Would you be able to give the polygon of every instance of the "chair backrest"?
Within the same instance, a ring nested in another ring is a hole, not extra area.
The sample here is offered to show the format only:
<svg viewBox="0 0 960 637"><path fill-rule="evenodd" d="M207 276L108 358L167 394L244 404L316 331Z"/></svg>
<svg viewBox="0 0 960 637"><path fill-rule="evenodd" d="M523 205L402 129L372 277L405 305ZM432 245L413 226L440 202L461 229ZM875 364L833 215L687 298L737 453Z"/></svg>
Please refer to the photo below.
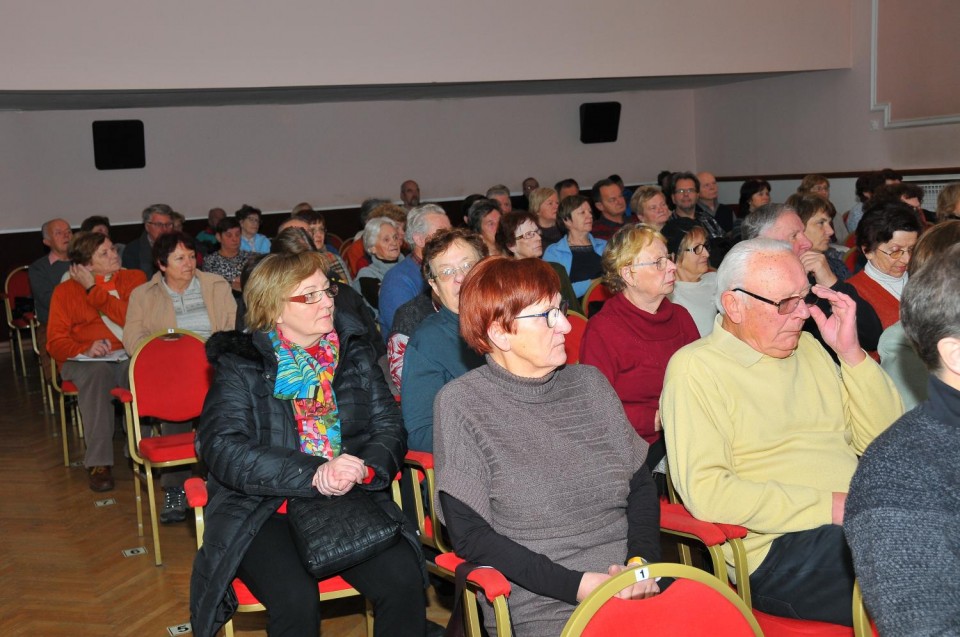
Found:
<svg viewBox="0 0 960 637"><path fill-rule="evenodd" d="M678 564L658 563L624 571L603 583L577 606L564 628L561 637L612 637L638 634L638 627L642 625L644 634L669 635L673 637L708 635L715 636L763 636L760 628L748 607L730 588L711 575L697 568ZM614 597L618 592L643 578L671 577L678 578L665 592L643 600L624 600Z"/></svg>
<svg viewBox="0 0 960 637"><path fill-rule="evenodd" d="M588 317L597 312L605 301L611 298L615 295L602 283L602 279L599 278L592 281L583 298L582 307L584 311L584 316ZM591 303L594 305L591 309Z"/></svg>
<svg viewBox="0 0 960 637"><path fill-rule="evenodd" d="M32 292L29 279L28 270L28 266L19 266L8 273L4 283L4 300L6 319L9 327L13 328L14 310L17 305L17 299L24 298L32 298Z"/></svg>
<svg viewBox="0 0 960 637"><path fill-rule="evenodd" d="M332 233L325 233L325 239L326 243L330 244L339 251L343 243L343 239L339 235Z"/></svg>
<svg viewBox="0 0 960 637"><path fill-rule="evenodd" d="M575 364L579 363L581 342L587 325L587 318L583 315L579 313L570 311L567 318L571 325L571 331L566 335L564 344L567 357L567 364Z"/></svg>
<svg viewBox="0 0 960 637"><path fill-rule="evenodd" d="M130 390L133 395L133 409L136 417L151 417L174 422L188 421L199 416L212 380L213 370L206 358L203 339L196 334L185 330L171 329L155 333L139 346L132 357L129 369Z"/></svg>

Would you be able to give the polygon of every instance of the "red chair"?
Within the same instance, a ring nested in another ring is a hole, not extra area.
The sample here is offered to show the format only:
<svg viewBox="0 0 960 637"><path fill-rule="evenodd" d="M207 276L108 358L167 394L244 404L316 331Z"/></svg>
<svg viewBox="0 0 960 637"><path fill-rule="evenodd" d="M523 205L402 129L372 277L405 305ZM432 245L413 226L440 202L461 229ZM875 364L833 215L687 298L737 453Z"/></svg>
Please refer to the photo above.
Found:
<svg viewBox="0 0 960 637"><path fill-rule="evenodd" d="M447 544L443 536L442 527L434 505L435 481L433 454L426 452L408 451L405 457L403 470L412 485L413 503L417 520L419 537L422 544L441 553L451 552L452 548ZM443 576L450 575L446 571L437 568L436 564L427 559L427 567L430 572ZM426 491L431 501L425 504L423 493L420 487L422 483L426 483Z"/></svg>
<svg viewBox="0 0 960 637"><path fill-rule="evenodd" d="M135 472L141 479L146 481L155 553L155 564L162 565L153 476L153 469L193 464L197 462L194 446L195 436L193 432L180 434L146 437L142 435L141 418L150 417L166 422L182 422L194 420L200 415L205 397L210 387L213 371L206 358L203 339L190 331L171 329L155 333L142 343L134 353L129 366L130 391L118 388L111 393L125 405L127 433L130 456L134 463L143 467L143 473ZM140 480L134 479L138 518L138 534L143 535L142 501Z"/></svg>
<svg viewBox="0 0 960 637"><path fill-rule="evenodd" d="M32 293L29 280L28 266L21 266L12 270L5 279L3 295L7 326L10 331L11 339L16 339L16 351L12 347L14 371L16 371L16 364L17 352L19 352L20 364L23 377L27 375L25 354L23 344L23 333L29 334L34 351L38 351L36 344L36 332L37 322L34 312L26 312L21 316L14 316L14 310L18 299L32 299ZM40 373L42 384L44 375L42 367Z"/></svg>
<svg viewBox="0 0 960 637"><path fill-rule="evenodd" d="M64 466L69 467L70 463L69 456L69 443L67 435L67 411L66 400L71 398L71 419L79 434L80 439L83 440L83 433L82 422L77 401L78 393L77 386L71 381L60 381L55 360L50 358L50 389L58 394L59 400L62 444L63 448ZM49 401L53 401L52 394Z"/></svg>
<svg viewBox="0 0 960 637"><path fill-rule="evenodd" d="M638 626L642 626L644 634L668 635L678 637L709 635L713 637L755 636L760 637L764 634L744 602L729 588L712 576L699 569L680 564L658 563L624 571L603 583L577 606L564 628L561 637L613 637L639 634ZM624 600L613 597L621 590L644 578L670 577L678 578L665 592L644 600Z"/></svg>
<svg viewBox="0 0 960 637"><path fill-rule="evenodd" d="M587 322L587 317L577 312L569 311L567 318L571 325L571 331L565 337L565 341L564 345L567 356L567 365L579 363L580 351L581 342L586 328Z"/></svg>
<svg viewBox="0 0 960 637"><path fill-rule="evenodd" d="M496 624L496 637L512 637L512 630L507 602L511 591L511 583L498 571L490 567L480 567L470 573L466 579L467 586L464 590L462 599L464 618L464 625L467 635L478 637L483 634L481 629L476 594L481 593L493 607ZM436 566L439 570L439 574L452 581L454 580L456 568L466 561L453 553L449 552L438 555L436 559Z"/></svg>
<svg viewBox="0 0 960 637"><path fill-rule="evenodd" d="M194 477L188 479L184 486L188 505L194 509L194 516L196 523L196 533L198 550L202 546L204 529L203 509L207 503L207 495L206 484L201 478ZM318 592L321 601L357 596L361 595L340 576L335 576L318 582ZM236 612L254 612L266 610L238 577L230 583L238 600L238 607ZM367 637L373 637L373 620L372 607L367 602L365 614L366 630ZM227 637L233 637L234 633L231 619L226 624L224 628Z"/></svg>
<svg viewBox="0 0 960 637"><path fill-rule="evenodd" d="M327 232L325 235L325 241L332 246L339 251L344 241L339 235L332 233ZM316 246L319 248L322 246Z"/></svg>
<svg viewBox="0 0 960 637"><path fill-rule="evenodd" d="M583 312L585 317L591 316L597 310L591 310L590 303L603 303L614 295L602 282L599 278L592 281L584 295L582 303Z"/></svg>

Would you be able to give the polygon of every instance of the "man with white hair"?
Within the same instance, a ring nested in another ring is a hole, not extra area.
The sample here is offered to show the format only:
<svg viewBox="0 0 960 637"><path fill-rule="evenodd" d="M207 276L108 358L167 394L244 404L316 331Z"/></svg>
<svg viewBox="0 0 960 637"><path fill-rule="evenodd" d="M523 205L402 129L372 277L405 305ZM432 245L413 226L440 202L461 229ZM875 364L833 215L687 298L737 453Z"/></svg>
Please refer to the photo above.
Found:
<svg viewBox="0 0 960 637"><path fill-rule="evenodd" d="M808 281L804 266L787 243L764 239L741 242L729 252L718 272L718 325L710 335L677 351L668 366L660 406L671 474L677 490L694 516L705 520L746 526L750 531L745 540L754 607L771 614L851 625L854 573L842 526L846 493L860 453L903 412L899 394L880 366L866 355L857 340L855 303L848 296ZM821 345L801 328L811 315L840 361L839 369ZM816 297L828 301L833 311L829 318L814 303Z"/></svg>
<svg viewBox="0 0 960 637"><path fill-rule="evenodd" d="M485 193L486 198L496 201L499 205L501 214L505 215L511 212L513 209L510 190L504 184L497 184L489 188Z"/></svg>
<svg viewBox="0 0 960 637"><path fill-rule="evenodd" d="M420 267L424 245L431 236L439 230L452 227L444 208L434 204L425 204L408 212L405 237L411 251L410 256L402 261L384 276L379 293L379 311L378 320L380 325L382 339L386 342L392 326L394 315L398 308L418 295L427 293L428 287L421 274Z"/></svg>

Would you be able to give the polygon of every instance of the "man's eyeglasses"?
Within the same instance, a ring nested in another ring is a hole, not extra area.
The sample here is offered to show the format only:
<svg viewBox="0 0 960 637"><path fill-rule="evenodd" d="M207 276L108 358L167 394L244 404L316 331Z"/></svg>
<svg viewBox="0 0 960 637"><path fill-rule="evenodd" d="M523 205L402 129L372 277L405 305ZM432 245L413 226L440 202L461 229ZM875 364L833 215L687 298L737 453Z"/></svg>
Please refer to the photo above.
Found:
<svg viewBox="0 0 960 637"><path fill-rule="evenodd" d="M334 298L338 292L338 286L332 282L327 289L318 290L295 296L289 297L287 300L291 302L306 304L314 304L320 302L325 294L328 298Z"/></svg>
<svg viewBox="0 0 960 637"><path fill-rule="evenodd" d="M888 251L881 249L878 246L877 250L887 255L894 260L898 260L902 258L905 254L912 255L914 248L895 248L894 250Z"/></svg>
<svg viewBox="0 0 960 637"><path fill-rule="evenodd" d="M689 248L685 248L684 251L691 252L697 255L701 255L707 250L707 246L704 244L699 244Z"/></svg>
<svg viewBox="0 0 960 637"><path fill-rule="evenodd" d="M162 222L148 221L147 224L169 230L174 227L174 222Z"/></svg>
<svg viewBox="0 0 960 637"><path fill-rule="evenodd" d="M646 262L642 262L630 264L629 268L630 268L632 272L635 267L648 266L654 265L658 270L662 271L666 269L668 263L675 263L676 256L673 252L665 256L660 257L654 261Z"/></svg>
<svg viewBox="0 0 960 637"><path fill-rule="evenodd" d="M519 240L521 239L532 240L536 236L542 235L542 230L538 228L539 229L529 231L518 235L515 235L515 239Z"/></svg>
<svg viewBox="0 0 960 637"><path fill-rule="evenodd" d="M808 290L806 294L802 296L791 296L778 301L774 301L741 288L734 288L733 291L741 292L747 295L777 308L778 314L783 315L787 315L793 313L802 301L807 307L815 305L819 298L812 291Z"/></svg>
<svg viewBox="0 0 960 637"><path fill-rule="evenodd" d="M438 279L445 282L450 280L457 276L458 273L464 275L477 263L473 261L466 261L457 267L450 266L442 269L431 277L434 279Z"/></svg>
<svg viewBox="0 0 960 637"><path fill-rule="evenodd" d="M561 300L559 307L551 308L544 312L533 314L514 317L517 319L546 317L547 328L554 328L557 324L561 315L565 317L567 316L569 305L566 300Z"/></svg>
<svg viewBox="0 0 960 637"><path fill-rule="evenodd" d="M697 192L698 191L694 188L679 188L674 190L674 193L679 194L693 194Z"/></svg>

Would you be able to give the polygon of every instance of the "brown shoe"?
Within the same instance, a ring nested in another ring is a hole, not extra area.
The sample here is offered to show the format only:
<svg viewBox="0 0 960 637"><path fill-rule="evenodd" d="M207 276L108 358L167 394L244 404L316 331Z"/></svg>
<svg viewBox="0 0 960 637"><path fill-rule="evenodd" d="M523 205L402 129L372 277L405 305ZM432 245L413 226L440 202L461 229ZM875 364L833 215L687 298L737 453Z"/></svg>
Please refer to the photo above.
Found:
<svg viewBox="0 0 960 637"><path fill-rule="evenodd" d="M114 489L115 485L110 466L97 466L89 469L89 486L92 491L97 492L106 492Z"/></svg>

